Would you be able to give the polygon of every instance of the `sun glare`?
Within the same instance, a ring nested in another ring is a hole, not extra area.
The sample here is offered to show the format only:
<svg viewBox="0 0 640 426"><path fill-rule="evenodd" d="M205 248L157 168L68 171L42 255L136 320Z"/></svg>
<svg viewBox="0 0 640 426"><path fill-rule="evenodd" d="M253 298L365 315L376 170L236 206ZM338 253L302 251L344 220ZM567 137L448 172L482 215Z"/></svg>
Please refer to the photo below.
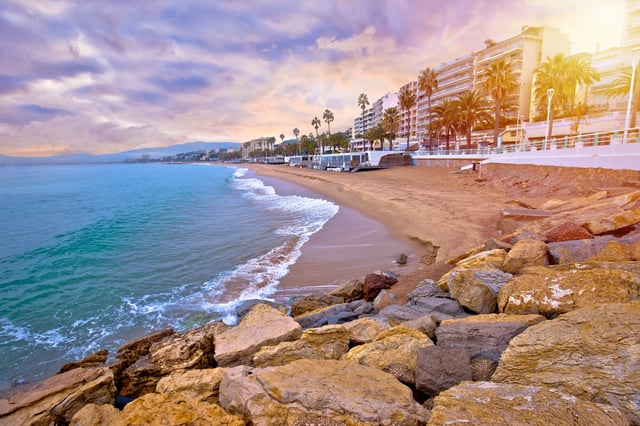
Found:
<svg viewBox="0 0 640 426"><path fill-rule="evenodd" d="M624 26L625 0L612 0L610 1L587 1L573 13L565 18L565 24L562 29L566 31L569 35L572 43L571 53L588 52L593 54L597 50L603 50L621 45Z"/></svg>

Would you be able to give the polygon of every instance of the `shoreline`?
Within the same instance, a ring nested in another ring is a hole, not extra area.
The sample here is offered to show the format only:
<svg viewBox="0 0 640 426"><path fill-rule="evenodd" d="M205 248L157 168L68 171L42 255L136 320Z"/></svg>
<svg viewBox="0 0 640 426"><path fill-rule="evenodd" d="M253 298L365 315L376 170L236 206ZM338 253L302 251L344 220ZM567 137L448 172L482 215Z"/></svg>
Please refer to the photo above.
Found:
<svg viewBox="0 0 640 426"><path fill-rule="evenodd" d="M326 194L322 194L314 189L281 177L258 173L250 168L257 178L261 179L266 185L272 186L280 196L300 196L325 199L338 205L340 210L317 232L303 245L300 256L294 264L290 266L289 271L280 281L276 295L276 299L296 295L307 295L315 289L325 292L327 287L334 287L341 282L352 279L363 279L365 275L379 269L389 270L399 274L409 273L418 267L421 247L418 243L396 233L385 224L353 208ZM398 265L394 262L401 254L407 255L408 261L406 265Z"/></svg>

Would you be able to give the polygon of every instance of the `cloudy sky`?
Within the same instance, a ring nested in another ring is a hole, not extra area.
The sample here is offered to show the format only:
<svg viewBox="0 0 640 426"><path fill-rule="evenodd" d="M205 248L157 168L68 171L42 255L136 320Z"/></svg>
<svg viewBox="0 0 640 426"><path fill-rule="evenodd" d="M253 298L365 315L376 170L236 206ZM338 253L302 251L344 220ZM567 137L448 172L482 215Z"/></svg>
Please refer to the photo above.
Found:
<svg viewBox="0 0 640 426"><path fill-rule="evenodd" d="M311 120L329 108L335 115L331 130L346 130L359 113L357 95L366 92L371 102L417 77L419 71L482 48L487 37L499 41L518 34L522 26L552 25L571 35L573 53L620 45L625 0L379 0L0 0L0 154L27 156L72 153L106 153L194 141L246 141L259 136L292 137L292 129L298 127L304 135L313 132Z"/></svg>

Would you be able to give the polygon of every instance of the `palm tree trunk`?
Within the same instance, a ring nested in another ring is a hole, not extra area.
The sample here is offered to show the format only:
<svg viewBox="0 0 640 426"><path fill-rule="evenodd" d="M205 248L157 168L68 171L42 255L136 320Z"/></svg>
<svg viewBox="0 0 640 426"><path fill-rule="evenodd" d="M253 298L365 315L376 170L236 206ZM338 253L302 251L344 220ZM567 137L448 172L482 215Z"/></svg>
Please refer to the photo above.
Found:
<svg viewBox="0 0 640 426"><path fill-rule="evenodd" d="M411 132L411 128L410 123L411 125L410 115L410 111L407 112L409 112L408 123L408 129L407 140L407 144L406 151L410 150L409 149L409 144Z"/></svg>
<svg viewBox="0 0 640 426"><path fill-rule="evenodd" d="M428 126L426 130L427 130L429 137L429 149L431 149L432 142L431 125L431 107L430 96L428 96L428 121Z"/></svg>

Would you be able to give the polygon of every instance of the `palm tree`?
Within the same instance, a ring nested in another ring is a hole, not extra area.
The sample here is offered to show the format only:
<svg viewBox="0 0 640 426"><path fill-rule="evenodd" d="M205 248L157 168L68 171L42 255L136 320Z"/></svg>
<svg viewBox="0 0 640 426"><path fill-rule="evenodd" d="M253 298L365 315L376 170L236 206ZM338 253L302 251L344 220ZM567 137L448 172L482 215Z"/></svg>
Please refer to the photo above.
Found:
<svg viewBox="0 0 640 426"><path fill-rule="evenodd" d="M318 142L318 128L320 127L321 123L320 119L316 116L312 121L311 123L314 128L315 128L316 134L316 139ZM320 153L323 153L323 147L322 145Z"/></svg>
<svg viewBox="0 0 640 426"><path fill-rule="evenodd" d="M383 118L381 122L381 126L384 131L388 135L390 144L390 150L392 150L393 145L393 141L400 128L400 115L396 107L392 107L386 109L383 114ZM382 148L384 148L384 141L382 144Z"/></svg>
<svg viewBox="0 0 640 426"><path fill-rule="evenodd" d="M323 113L323 120L327 123L328 127L328 132L330 136L331 133L330 128L330 124L333 120L334 122L334 114L328 109L326 109Z"/></svg>
<svg viewBox="0 0 640 426"><path fill-rule="evenodd" d="M622 71L619 77L614 80L611 87L606 91L607 98L610 99L617 97L624 97L628 96L631 84L631 79L632 67L628 67ZM636 67L636 72L632 97L632 110L637 113L640 109L640 102L637 101L640 99L640 82L639 77L640 71L640 67ZM636 115L635 113L630 116L630 128L636 128Z"/></svg>
<svg viewBox="0 0 640 426"><path fill-rule="evenodd" d="M519 87L518 79L512 69L511 63L502 58L491 64L487 72L487 76L483 83L485 91L493 100L495 108L494 121L494 126L493 142L496 147L500 126L500 121L503 110L508 99L513 97Z"/></svg>
<svg viewBox="0 0 640 426"><path fill-rule="evenodd" d="M489 111L490 105L486 98L482 97L479 93L474 90L467 90L458 96L455 100L461 130L466 134L467 150L471 149L471 133L474 127L478 127L480 125L491 121L491 115Z"/></svg>
<svg viewBox="0 0 640 426"><path fill-rule="evenodd" d="M398 101L400 108L407 112L408 120L407 143L406 150L409 150L411 131L411 108L415 106L416 102L416 96L415 92L411 90L406 86L402 91L399 96Z"/></svg>
<svg viewBox="0 0 640 426"><path fill-rule="evenodd" d="M443 131L445 132L447 152L450 150L450 136L456 136L456 125L458 122L458 113L459 111L457 107L456 102L450 99L446 99L434 107L433 114L435 119L433 123L432 128L439 134Z"/></svg>
<svg viewBox="0 0 640 426"><path fill-rule="evenodd" d="M427 67L420 72L418 79L418 89L424 92L427 97L428 103L428 113L429 119L427 129L429 133L429 143L431 147L432 134L431 129L431 97L434 91L438 90L438 85L437 74L435 70Z"/></svg>
<svg viewBox="0 0 640 426"><path fill-rule="evenodd" d="M282 141L283 143L285 136L284 134L280 134L281 143Z"/></svg>
<svg viewBox="0 0 640 426"><path fill-rule="evenodd" d="M294 128L293 131L292 131L296 139L297 141L300 133L300 130L298 128Z"/></svg>
<svg viewBox="0 0 640 426"><path fill-rule="evenodd" d="M361 93L358 98L357 102L358 106L362 109L362 116L363 136L366 138L366 133L365 118L365 110L368 105L369 105L369 101L367 96L365 93ZM366 139L365 140L364 142L363 140L363 150L364 150Z"/></svg>
<svg viewBox="0 0 640 426"><path fill-rule="evenodd" d="M535 71L534 97L537 104L541 106L546 106L548 101L547 92L550 88L554 90L551 100L549 114L548 137L552 134L553 118L556 109L565 110L568 108L571 111L575 102L576 85L581 84L590 85L595 81L599 81L599 74L597 70L591 67L590 63L586 60L577 57L567 58L561 52L552 58L548 57Z"/></svg>

